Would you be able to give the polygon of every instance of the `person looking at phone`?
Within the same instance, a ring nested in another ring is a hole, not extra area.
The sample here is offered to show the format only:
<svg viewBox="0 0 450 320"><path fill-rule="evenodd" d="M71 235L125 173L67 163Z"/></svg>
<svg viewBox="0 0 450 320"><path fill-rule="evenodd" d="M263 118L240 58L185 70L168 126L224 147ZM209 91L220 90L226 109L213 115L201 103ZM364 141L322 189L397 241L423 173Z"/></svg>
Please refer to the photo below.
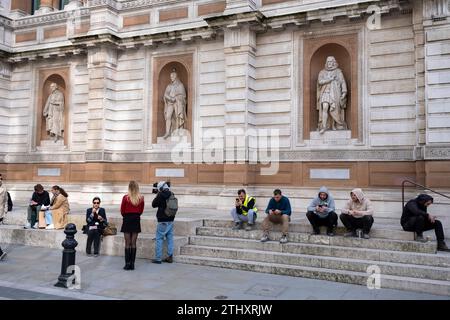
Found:
<svg viewBox="0 0 450 320"><path fill-rule="evenodd" d="M107 224L107 221L105 209L100 207L101 201L99 197L94 197L92 203L92 207L87 209L86 213L87 231L88 236L86 246L86 254L91 255L92 244L94 244L94 257L98 257L100 250L100 238L103 231Z"/></svg>
<svg viewBox="0 0 450 320"><path fill-rule="evenodd" d="M266 212L266 216L262 224L263 235L260 241L263 242L269 241L269 232L273 225L274 224L281 224L282 235L279 242L283 244L288 242L288 232L291 213L291 207L289 199L283 195L280 189L275 189L273 193L273 197L271 198L265 211Z"/></svg>
<svg viewBox="0 0 450 320"><path fill-rule="evenodd" d="M248 223L245 229L247 231L252 230L257 216L256 199L246 194L246 192L243 188L237 191L238 196L235 200L235 206L230 213L233 218L234 223L233 230L237 230L241 229L244 222Z"/></svg>
<svg viewBox="0 0 450 320"><path fill-rule="evenodd" d="M319 190L318 195L311 202L307 208L307 212L306 215L313 228L313 235L317 235L320 234L320 226L327 226L327 236L334 236L334 230L337 225L338 217L335 211L335 203L334 199L325 186L322 186Z"/></svg>

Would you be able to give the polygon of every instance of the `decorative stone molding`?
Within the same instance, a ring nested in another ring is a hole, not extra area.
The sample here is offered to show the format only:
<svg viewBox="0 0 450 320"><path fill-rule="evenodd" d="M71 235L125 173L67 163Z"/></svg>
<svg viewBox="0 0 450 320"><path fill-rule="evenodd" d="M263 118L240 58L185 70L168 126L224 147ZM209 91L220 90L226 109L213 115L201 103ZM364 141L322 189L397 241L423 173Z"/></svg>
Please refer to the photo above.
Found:
<svg viewBox="0 0 450 320"><path fill-rule="evenodd" d="M64 21L73 17L73 13L70 11L59 11L53 12L48 14L36 16L29 16L15 20L12 23L14 28L27 28L33 26L40 26L46 24L60 23L60 22ZM90 16L90 9L86 8L80 8L78 13L80 17L85 17Z"/></svg>
<svg viewBox="0 0 450 320"><path fill-rule="evenodd" d="M280 151L280 161L327 161L331 160L338 161L351 161L356 160L360 161L364 160L385 161L411 161L415 160L414 151L413 149L396 149L388 150L385 149L381 150L324 150L302 151Z"/></svg>
<svg viewBox="0 0 450 320"><path fill-rule="evenodd" d="M425 160L446 160L450 159L450 147L448 146L425 146L424 149L424 156Z"/></svg>
<svg viewBox="0 0 450 320"><path fill-rule="evenodd" d="M6 63L7 62L0 61L0 77L6 79L10 79L11 75L11 68L10 64Z"/></svg>
<svg viewBox="0 0 450 320"><path fill-rule="evenodd" d="M449 7L450 5L450 1L448 0L424 0L424 4L423 8L424 12L424 17L427 19L437 20L441 20L446 19L446 17L450 16L450 11Z"/></svg>
<svg viewBox="0 0 450 320"><path fill-rule="evenodd" d="M86 162L85 154L83 153L75 154L77 153L63 153L49 152L47 153L35 153L31 154L21 153L13 153L4 155L2 160L2 156L0 156L0 163L55 163L78 162Z"/></svg>

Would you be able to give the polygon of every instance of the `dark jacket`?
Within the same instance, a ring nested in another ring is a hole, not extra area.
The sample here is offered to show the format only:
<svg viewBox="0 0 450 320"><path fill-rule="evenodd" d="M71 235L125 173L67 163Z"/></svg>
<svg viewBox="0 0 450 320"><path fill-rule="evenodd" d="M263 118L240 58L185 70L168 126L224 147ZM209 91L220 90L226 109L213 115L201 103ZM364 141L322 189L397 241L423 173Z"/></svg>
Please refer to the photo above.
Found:
<svg viewBox="0 0 450 320"><path fill-rule="evenodd" d="M422 215L424 218L428 218L427 208L423 203L433 199L432 197L424 194L420 195L416 198L408 201L403 210L401 218L401 225L403 226L410 218Z"/></svg>
<svg viewBox="0 0 450 320"><path fill-rule="evenodd" d="M88 208L86 212L86 221L88 226L94 226L95 224L95 222L99 222L100 229L104 229L105 226L106 228L107 221L105 209L100 207L98 210L98 215L99 215L104 219L102 224L97 217L97 219L91 216L93 208Z"/></svg>
<svg viewBox="0 0 450 320"><path fill-rule="evenodd" d="M33 193L32 198L31 200L36 202L41 206L46 206L50 205L50 199L49 194L48 192L44 190L42 194L40 194L36 192Z"/></svg>
<svg viewBox="0 0 450 320"><path fill-rule="evenodd" d="M276 202L274 198L271 198L265 212L268 214L269 214L269 210L275 210L277 209L281 211L281 214L284 214L290 216L291 214L291 209L290 202L288 198L284 196L283 195L279 202Z"/></svg>
<svg viewBox="0 0 450 320"><path fill-rule="evenodd" d="M152 202L152 207L154 208L158 208L156 217L158 222L167 222L174 221L174 217L169 217L165 214L165 210L167 205L167 201L171 195L171 191L169 190L165 190L163 191L158 193Z"/></svg>

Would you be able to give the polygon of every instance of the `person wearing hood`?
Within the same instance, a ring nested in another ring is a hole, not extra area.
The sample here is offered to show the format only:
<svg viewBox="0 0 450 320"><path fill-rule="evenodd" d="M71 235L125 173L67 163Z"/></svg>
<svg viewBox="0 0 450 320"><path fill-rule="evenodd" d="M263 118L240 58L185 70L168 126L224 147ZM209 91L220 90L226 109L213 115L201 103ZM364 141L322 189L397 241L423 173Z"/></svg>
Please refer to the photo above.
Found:
<svg viewBox="0 0 450 320"><path fill-rule="evenodd" d="M173 261L174 242L173 237L173 226L174 216L170 217L166 215L165 211L167 206L167 201L172 194L168 183L164 181L160 181L157 185L158 192L152 203L152 208L158 208L156 217L158 222L156 230L156 239L155 258L151 260L154 263L161 264L162 261L170 263L174 262ZM164 238L168 239L167 240L167 252L168 256L163 260L162 259L162 254Z"/></svg>
<svg viewBox="0 0 450 320"><path fill-rule="evenodd" d="M356 236L356 229L362 229L363 233L363 238L369 239L369 233L372 225L374 221L373 216L373 208L372 204L370 200L366 198L363 192L360 188L355 188L350 192L351 199L347 202L345 206L341 211L340 219L346 228L348 232L343 236L348 237Z"/></svg>
<svg viewBox="0 0 450 320"><path fill-rule="evenodd" d="M403 230L417 233L416 234L416 241L424 242L428 241L423 236L423 231L426 231L434 229L437 241L437 250L444 251L450 251L444 240L444 233L442 223L434 216L427 213L427 209L433 202L433 197L426 194L420 194L414 199L409 200L405 206L404 206L400 222Z"/></svg>
<svg viewBox="0 0 450 320"><path fill-rule="evenodd" d="M307 211L306 215L313 228L313 234L316 235L320 234L320 226L327 226L327 236L334 236L334 229L337 225L338 218L336 213L334 212L335 208L335 204L334 199L326 187L322 186L319 190L318 196L313 199L307 208Z"/></svg>

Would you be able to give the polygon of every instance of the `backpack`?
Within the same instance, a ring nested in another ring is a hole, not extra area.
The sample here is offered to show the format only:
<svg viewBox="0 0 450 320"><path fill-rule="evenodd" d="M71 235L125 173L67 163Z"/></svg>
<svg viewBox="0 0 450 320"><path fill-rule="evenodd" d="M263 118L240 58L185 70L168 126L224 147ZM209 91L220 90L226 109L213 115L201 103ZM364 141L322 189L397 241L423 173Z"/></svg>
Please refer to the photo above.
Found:
<svg viewBox="0 0 450 320"><path fill-rule="evenodd" d="M169 198L166 201L165 215L169 217L170 218L175 217L176 214L178 210L178 200L175 196L173 192L171 192L171 194Z"/></svg>
<svg viewBox="0 0 450 320"><path fill-rule="evenodd" d="M11 197L9 193L10 192L7 192L8 202L8 212L11 211L12 211L13 207L13 203L11 199Z"/></svg>

